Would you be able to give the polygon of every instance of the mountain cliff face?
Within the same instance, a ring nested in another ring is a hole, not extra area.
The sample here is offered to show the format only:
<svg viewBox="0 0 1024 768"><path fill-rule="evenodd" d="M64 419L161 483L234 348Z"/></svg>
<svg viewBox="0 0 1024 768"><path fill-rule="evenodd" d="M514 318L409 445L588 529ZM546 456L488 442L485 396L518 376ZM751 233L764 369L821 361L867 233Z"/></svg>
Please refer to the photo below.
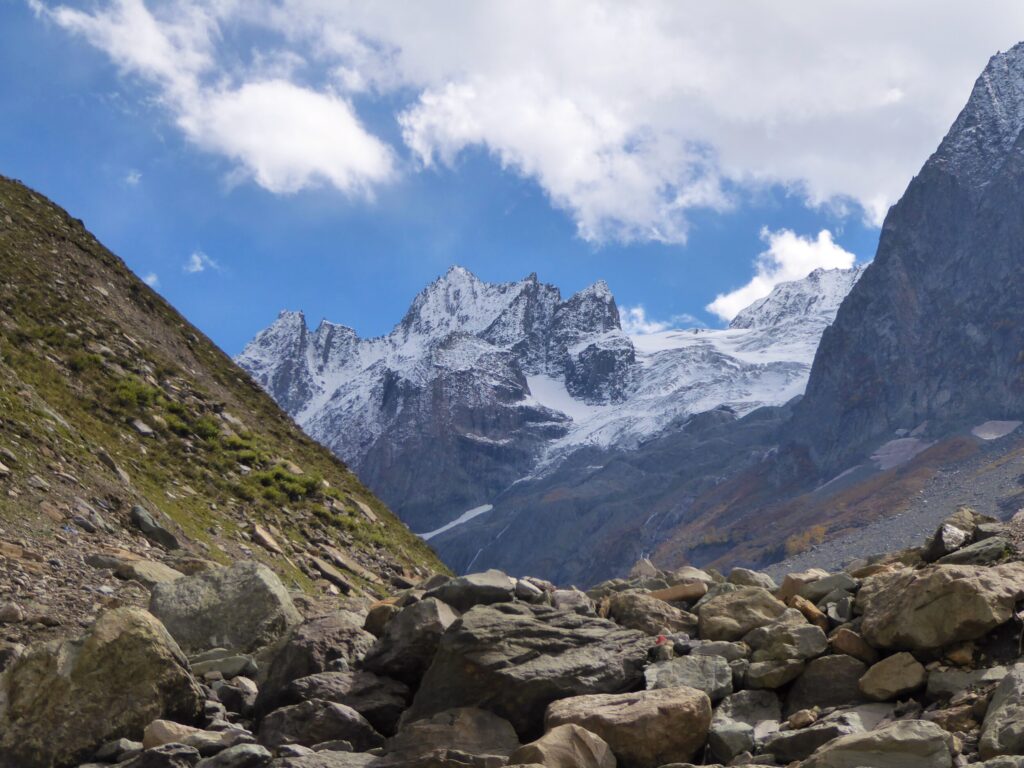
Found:
<svg viewBox="0 0 1024 768"><path fill-rule="evenodd" d="M797 409L792 434L796 442L807 447L823 473L839 472L878 442L903 430L936 436L954 428L993 419L1018 419L1024 408L1024 228L1024 44L993 57L975 85L968 102L939 147L886 217L876 258L840 310L834 324L824 334L804 400Z"/></svg>
<svg viewBox="0 0 1024 768"><path fill-rule="evenodd" d="M680 430L694 414L720 409L713 423L731 422L762 407L780 405L802 393L819 337L862 269L817 271L804 280L778 286L772 294L743 313L729 330L694 329L631 337L622 332L615 300L602 281L563 301L558 289L530 276L516 283L489 284L455 267L416 297L404 318L387 337L360 340L352 330L325 322L310 332L302 313L286 312L248 345L237 361L313 436L346 460L415 529L465 565L484 542L455 532L463 519L501 521L506 498L520 498L524 489L543 487L556 492L530 501L540 515L555 515L561 484L575 482L592 455L634 451L659 434ZM549 520L536 529L541 541L532 541L528 557L548 557L542 535L562 523ZM456 555L446 542L457 539L469 555Z"/></svg>

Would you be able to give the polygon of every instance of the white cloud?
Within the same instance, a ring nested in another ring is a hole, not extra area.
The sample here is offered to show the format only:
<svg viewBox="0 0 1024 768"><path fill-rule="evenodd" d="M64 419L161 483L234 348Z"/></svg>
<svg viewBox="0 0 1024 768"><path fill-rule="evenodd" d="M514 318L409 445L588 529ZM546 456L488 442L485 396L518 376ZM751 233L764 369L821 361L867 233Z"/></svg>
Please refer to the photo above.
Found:
<svg viewBox="0 0 1024 768"><path fill-rule="evenodd" d="M676 328L701 326L705 325L699 319L689 314L674 315L668 320L657 320L648 317L644 305L637 305L630 307L624 307L620 309L620 321L623 331L630 335L644 335L656 333Z"/></svg>
<svg viewBox="0 0 1024 768"><path fill-rule="evenodd" d="M150 287L154 288L158 287L159 283L159 278L157 274L152 271L144 276L143 281Z"/></svg>
<svg viewBox="0 0 1024 768"><path fill-rule="evenodd" d="M132 169L127 172L124 178L124 183L129 186L136 186L141 182L142 174L139 170Z"/></svg>
<svg viewBox="0 0 1024 768"><path fill-rule="evenodd" d="M747 284L731 292L719 295L705 309L728 322L753 302L768 295L774 287L780 283L804 278L816 269L851 268L857 257L834 242L831 231L821 230L816 237L801 236L788 229L771 231L766 228L761 230L761 238L768 246L766 250L760 253L755 262L755 275Z"/></svg>
<svg viewBox="0 0 1024 768"><path fill-rule="evenodd" d="M182 269L189 274L199 274L211 269L215 271L220 271L220 265L202 251L194 251L190 256Z"/></svg>
<svg viewBox="0 0 1024 768"><path fill-rule="evenodd" d="M455 167L466 149L483 148L511 171L536 182L588 240L685 240L691 211L735 205L734 191L781 183L812 205L858 211L877 225L949 126L990 54L1014 44L1024 24L1024 4L1001 0L977 0L967 13L953 0L864 0L855 4L752 1L742 4L673 0L624 3L613 0L415 0L375 3L335 0L155 0L108 0L92 13L61 7L48 15L108 53L124 72L154 84L191 141L232 159L246 176L279 193L323 182L360 195L395 176L394 151L361 124L350 99L356 94L394 111L408 150L424 167Z"/></svg>
<svg viewBox="0 0 1024 768"><path fill-rule="evenodd" d="M137 77L157 87L161 99L187 137L200 148L222 155L235 162L235 177L250 178L273 193L290 193L325 183L351 195L370 196L373 186L393 178L393 157L389 147L364 129L348 100L328 90L316 90L281 78L298 67L299 55L285 50L255 56L251 69L232 74L217 57L224 54L220 25L237 4L233 0L164 2L158 5L165 13L159 18L140 0L113 0L92 14L64 6L45 12L59 25L86 38L93 45L105 51L125 74Z"/></svg>

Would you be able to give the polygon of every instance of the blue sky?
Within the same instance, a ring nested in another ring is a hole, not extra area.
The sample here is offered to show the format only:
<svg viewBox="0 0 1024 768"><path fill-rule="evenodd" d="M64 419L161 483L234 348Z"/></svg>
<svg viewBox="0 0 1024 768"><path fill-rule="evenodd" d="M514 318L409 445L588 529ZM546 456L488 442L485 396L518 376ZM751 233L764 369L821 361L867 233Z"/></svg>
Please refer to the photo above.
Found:
<svg viewBox="0 0 1024 768"><path fill-rule="evenodd" d="M788 102L783 113L751 100L751 120L735 118L736 107L715 96L715 87L694 103L687 83L654 84L656 97L629 107L637 122L620 131L620 93L638 90L628 79L607 93L559 61L537 63L535 75L512 86L501 61L476 50L459 61L430 29L395 30L395 19L365 18L352 31L313 0L278 0L270 5L357 38L329 51L323 38L314 46L301 25L281 36L238 11L214 14L200 2L123 1L71 4L74 15L59 16L60 6L0 2L0 69L17 75L0 78L0 173L21 179L68 209L141 276L157 275L159 292L232 355L283 308L303 309L313 324L323 316L371 336L389 331L421 287L456 263L489 280L514 280L534 271L569 294L603 277L623 307L643 306L649 320L721 324L705 305L752 279L758 255L774 246L769 233L787 230L811 239L827 228L838 246L864 261L874 255L881 212L937 142L999 38L982 28L968 36L971 49L933 75L952 82L952 97L915 65L898 81L841 83L851 102L819 113ZM289 133L282 149L274 131L244 131L279 108L313 110L298 120L301 130L322 117L349 125L337 149L333 133L302 156L303 137ZM175 44L166 61L202 60L184 74L125 44L142 13ZM271 79L288 100L259 105L256 119L217 103ZM600 176L563 158L595 140ZM543 30L528 29L520 46L544 46ZM930 48L905 50L903 62L928 62ZM492 18L474 19L473 39L486 39ZM768 62L785 76L785 40ZM711 174L689 152L713 158ZM765 61L739 62L735 70L766 67ZM184 23L202 12L201 32ZM540 125L518 120L540 110ZM585 46L604 46L598 29ZM383 64L366 52L391 51ZM421 62L443 61L433 73ZM205 121L209 111L229 122ZM672 159L689 170L666 169ZM936 62L943 38L934 41Z"/></svg>

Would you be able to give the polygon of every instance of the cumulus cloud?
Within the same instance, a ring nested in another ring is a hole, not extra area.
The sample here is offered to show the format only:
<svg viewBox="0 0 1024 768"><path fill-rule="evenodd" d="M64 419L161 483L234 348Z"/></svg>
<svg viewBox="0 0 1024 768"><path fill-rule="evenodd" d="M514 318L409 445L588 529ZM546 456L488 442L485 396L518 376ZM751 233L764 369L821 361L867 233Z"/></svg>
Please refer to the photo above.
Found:
<svg viewBox="0 0 1024 768"><path fill-rule="evenodd" d="M719 295L705 309L726 321L731 320L742 310L757 300L766 296L780 283L804 278L816 269L851 268L856 260L856 256L835 243L831 231L821 230L816 237L801 236L788 229L773 231L764 228L761 232L761 239L767 244L767 248L759 254L755 262L755 275L747 284L733 291Z"/></svg>
<svg viewBox="0 0 1024 768"><path fill-rule="evenodd" d="M395 177L399 153L410 155L423 169L456 168L461 154L474 149L490 152L506 169L536 183L556 206L572 216L581 237L594 242L642 240L684 242L694 209L720 210L736 204L737 190L781 184L812 206L835 206L878 224L954 118L989 55L1013 44L1024 23L1024 3L977 0L966 14L960 4L930 0L866 0L853 4L750 1L742 5L693 1L539 0L357 2L351 0L165 0L103 0L93 13L61 7L43 13L108 53L125 73L153 84L187 136L201 148L229 157L247 177L278 193L324 182L359 196ZM357 96L393 112L405 147L390 146L363 126L353 105Z"/></svg>
<svg viewBox="0 0 1024 768"><path fill-rule="evenodd" d="M317 90L276 76L294 70L298 54L287 52L256 56L250 69L235 74L217 56L224 56L221 25L236 4L231 0L212 2L170 2L159 5L165 13L158 18L142 0L113 0L92 14L65 6L39 12L106 52L124 74L140 78L156 87L161 101L189 140L201 148L233 160L236 178L249 178L273 193L290 193L325 183L351 195L370 196L375 185L393 178L393 151L363 127L350 101L329 89Z"/></svg>
<svg viewBox="0 0 1024 768"><path fill-rule="evenodd" d="M199 274L211 269L216 271L220 271L220 265L206 254L201 251L194 251L184 265L183 270L188 274Z"/></svg>
<svg viewBox="0 0 1024 768"><path fill-rule="evenodd" d="M124 183L129 186L133 187L138 185L141 181L142 177L142 173L137 170L133 169L127 172L124 177Z"/></svg>
<svg viewBox="0 0 1024 768"><path fill-rule="evenodd" d="M159 278L157 274L152 271L144 276L143 281L150 287L154 288L158 287L159 283Z"/></svg>
<svg viewBox="0 0 1024 768"><path fill-rule="evenodd" d="M648 317L646 310L643 305L637 305L630 307L624 307L620 309L620 320L623 331L630 335L646 335L683 327L703 326L703 324L699 319L689 314L674 315L668 320L658 320Z"/></svg>

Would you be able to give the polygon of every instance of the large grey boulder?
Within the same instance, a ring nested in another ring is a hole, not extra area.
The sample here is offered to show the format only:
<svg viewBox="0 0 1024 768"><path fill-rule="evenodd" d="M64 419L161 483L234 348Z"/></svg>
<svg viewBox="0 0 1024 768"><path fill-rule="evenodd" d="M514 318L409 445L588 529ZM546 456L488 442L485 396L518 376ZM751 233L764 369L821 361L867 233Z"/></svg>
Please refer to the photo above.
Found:
<svg viewBox="0 0 1024 768"><path fill-rule="evenodd" d="M647 690L685 686L702 691L708 695L712 702L716 702L733 692L733 674L727 660L721 656L705 655L688 655L653 664L644 671Z"/></svg>
<svg viewBox="0 0 1024 768"><path fill-rule="evenodd" d="M801 624L781 623L775 622L753 630L745 636L744 641L752 648L751 662L770 661L779 661L791 659L806 660L822 655L828 647L828 641L825 634L819 627L805 623L801 616Z"/></svg>
<svg viewBox="0 0 1024 768"><path fill-rule="evenodd" d="M955 668L934 670L929 672L925 695L928 700L946 699L970 687L996 684L1003 680L1010 669L1002 665L997 667L968 670Z"/></svg>
<svg viewBox="0 0 1024 768"><path fill-rule="evenodd" d="M822 708L853 705L865 700L859 686L859 681L867 671L867 665L861 661L845 654L835 654L820 657L809 662L803 672L793 685L787 695L785 711L787 715L800 710L815 707Z"/></svg>
<svg viewBox="0 0 1024 768"><path fill-rule="evenodd" d="M863 614L862 636L877 649L933 650L962 641L978 639L1010 619L1016 602L1024 595L1024 564L1015 562L992 567L960 565L932 565L916 571L907 569L895 572L879 574L866 580L857 597L857 604Z"/></svg>
<svg viewBox="0 0 1024 768"><path fill-rule="evenodd" d="M433 716L404 724L398 734L387 741L383 752L391 763L412 764L429 756L449 750L454 750L472 756L493 756L506 757L519 747L520 743L515 731L508 721L484 710L476 708L456 708L441 712Z"/></svg>
<svg viewBox="0 0 1024 768"><path fill-rule="evenodd" d="M300 704L283 707L266 715L260 724L259 735L260 744L272 749L287 744L298 744L309 747L325 742L342 740L350 742L355 751L364 751L383 745L385 739L376 732L368 721L352 708L341 704L315 699Z"/></svg>
<svg viewBox="0 0 1024 768"><path fill-rule="evenodd" d="M755 628L768 624L786 611L785 604L773 597L771 593L761 587L741 587L732 591L722 593L702 603L697 610L699 618L699 634L702 639L715 640L738 640Z"/></svg>
<svg viewBox="0 0 1024 768"><path fill-rule="evenodd" d="M12 768L61 766L83 761L106 742L122 737L140 739L146 725L156 718L170 718L188 724L202 715L204 696L189 670L187 660L164 627L150 613L137 608L125 607L105 612L80 639L34 646L11 663L0 676L0 768Z"/></svg>
<svg viewBox="0 0 1024 768"><path fill-rule="evenodd" d="M473 607L443 635L435 657L415 696L407 721L428 716L453 707L478 706L509 720L522 738L531 738L540 733L545 707L552 701L570 696L624 691L640 686L649 640L640 632L624 629L607 620L546 607L512 603Z"/></svg>
<svg viewBox="0 0 1024 768"><path fill-rule="evenodd" d="M407 686L399 681L362 670L358 671L330 672L319 673L294 680L284 688L277 703L281 706L294 704L313 699L320 699L346 705L360 713L382 734L391 736L395 732L399 718L411 699L411 692Z"/></svg>
<svg viewBox="0 0 1024 768"><path fill-rule="evenodd" d="M554 727L538 740L522 746L510 755L508 765L534 765L546 768L616 768L617 761L609 745L597 735L575 724L569 724Z"/></svg>
<svg viewBox="0 0 1024 768"><path fill-rule="evenodd" d="M205 758L196 763L196 768L263 768L270 764L272 757L270 752L263 746L256 744L238 744L210 757Z"/></svg>
<svg viewBox="0 0 1024 768"><path fill-rule="evenodd" d="M338 612L313 618L292 629L290 633L278 643L264 680L260 685L256 708L258 716L277 707L283 689L294 680L322 672L347 669L366 654L376 641L374 636L362 628L362 621L359 615L345 611Z"/></svg>
<svg viewBox="0 0 1024 768"><path fill-rule="evenodd" d="M697 616L675 607L664 601L636 591L615 593L609 600L609 617L622 626L641 631L648 635L671 634L682 632L690 634L697 630Z"/></svg>
<svg viewBox="0 0 1024 768"><path fill-rule="evenodd" d="M228 568L218 568L153 586L149 609L165 626L186 653L197 653L214 648L222 647L241 652L250 652L274 642L302 619L281 582L273 571L258 562L245 561Z"/></svg>
<svg viewBox="0 0 1024 768"><path fill-rule="evenodd" d="M953 736L933 723L920 720L902 720L875 730L843 736L827 743L801 764L801 768L859 768L864 765L873 768L952 768Z"/></svg>
<svg viewBox="0 0 1024 768"><path fill-rule="evenodd" d="M1024 664L1018 664L1010 669L995 689L982 725L982 731L978 746L980 754L984 759L1006 754L1024 754Z"/></svg>
<svg viewBox="0 0 1024 768"><path fill-rule="evenodd" d="M1007 538L1000 536L994 536L971 544L940 558L936 563L943 564L953 564L986 565L998 562L1003 559L1013 550L1013 546Z"/></svg>
<svg viewBox="0 0 1024 768"><path fill-rule="evenodd" d="M213 756L202 759L196 764L196 768L263 768L270 764L272 757L269 751L263 746L256 744L237 744Z"/></svg>
<svg viewBox="0 0 1024 768"><path fill-rule="evenodd" d="M711 702L703 692L687 686L631 693L587 695L558 700L548 707L545 720L547 729L568 724L578 725L599 736L610 746L622 768L651 768L670 762L682 762L692 759L704 745L712 717Z"/></svg>
<svg viewBox="0 0 1024 768"><path fill-rule="evenodd" d="M726 697L714 712L708 734L708 745L717 760L727 763L743 752L754 752L758 744L771 734L778 730L781 717L781 706L778 696L771 690L743 690Z"/></svg>
<svg viewBox="0 0 1024 768"><path fill-rule="evenodd" d="M512 601L515 590L515 581L501 571L492 569L485 572L466 575L455 578L426 593L426 597L432 597L444 602L461 612L466 611L476 605L484 605Z"/></svg>
<svg viewBox="0 0 1024 768"><path fill-rule="evenodd" d="M457 620L457 615L448 604L438 599L428 597L405 608L388 622L383 633L366 655L362 662L363 668L379 674L396 678L413 687L417 686L432 661L442 635Z"/></svg>

